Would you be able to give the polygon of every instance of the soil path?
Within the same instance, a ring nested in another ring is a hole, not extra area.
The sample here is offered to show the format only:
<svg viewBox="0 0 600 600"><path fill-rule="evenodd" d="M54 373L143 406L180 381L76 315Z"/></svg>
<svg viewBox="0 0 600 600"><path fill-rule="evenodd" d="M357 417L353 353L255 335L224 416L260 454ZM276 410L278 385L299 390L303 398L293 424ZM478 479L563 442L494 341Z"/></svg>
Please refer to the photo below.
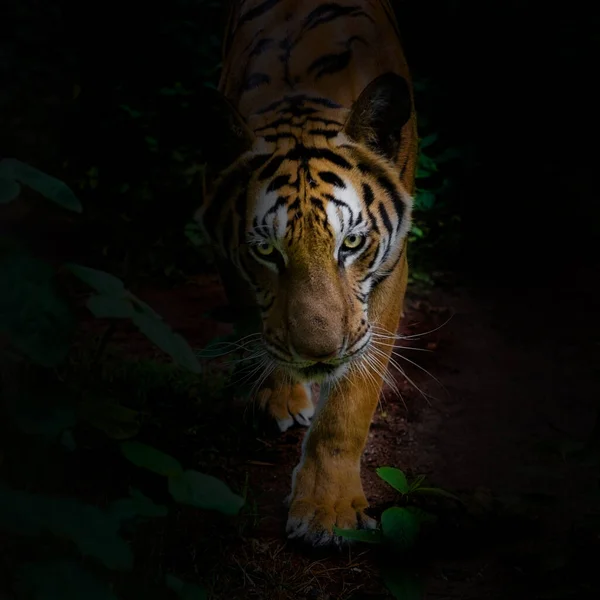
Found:
<svg viewBox="0 0 600 600"><path fill-rule="evenodd" d="M431 351L427 352L398 348L398 352L440 380L444 389L422 370L402 358L396 358L420 392L399 373L396 378L404 403L388 388L374 420L363 462L363 481L375 515L395 497L375 473L377 466L398 466L410 475L424 474L432 484L460 493L477 519L434 533L427 569L427 598L585 598L598 596L585 566L600 550L598 529L590 529L587 519L598 518L598 468L570 459L565 453L572 441L584 441L591 431L600 396L597 374L599 347L596 324L598 312L590 272L571 277L561 291L548 288L510 290L459 284L409 294L400 333L412 337L397 344ZM218 598L336 598L387 597L367 552L357 549L340 554L310 554L285 541L284 531L286 511L282 504L289 488L291 472L298 459L303 430L299 428L271 438L249 432L243 440L216 442L219 466L238 482L246 475L256 503L254 524L243 532L244 542L227 546L225 563L215 567L213 589ZM197 315L224 302L222 292L214 279L204 279L202 284L165 292L149 289L139 293L196 347L203 344L223 329ZM224 410L231 422L239 421L232 411L244 411L234 400Z"/></svg>

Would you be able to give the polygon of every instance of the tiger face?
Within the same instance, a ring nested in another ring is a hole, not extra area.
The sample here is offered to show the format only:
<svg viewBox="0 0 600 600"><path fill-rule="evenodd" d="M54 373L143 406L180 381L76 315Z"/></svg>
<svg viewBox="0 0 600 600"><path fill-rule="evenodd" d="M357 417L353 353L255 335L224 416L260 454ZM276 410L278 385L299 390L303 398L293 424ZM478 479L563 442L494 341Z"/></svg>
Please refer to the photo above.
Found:
<svg viewBox="0 0 600 600"><path fill-rule="evenodd" d="M296 128L289 126L282 131L267 124L277 122L277 113L264 119L263 136L250 131L240 117L234 123L238 141L245 136L246 150L222 173L198 216L206 231L251 287L262 318L262 337L265 350L273 363L300 382L336 381L368 348L371 338L369 302L372 291L381 284L400 260L409 228L412 198L403 185L397 158L401 150L402 128L412 114L406 81L397 75L386 74L368 86L351 110L329 106L327 112L310 110L312 100L304 98L303 105L313 124L308 135L305 121ZM278 110L286 111L285 101Z"/></svg>

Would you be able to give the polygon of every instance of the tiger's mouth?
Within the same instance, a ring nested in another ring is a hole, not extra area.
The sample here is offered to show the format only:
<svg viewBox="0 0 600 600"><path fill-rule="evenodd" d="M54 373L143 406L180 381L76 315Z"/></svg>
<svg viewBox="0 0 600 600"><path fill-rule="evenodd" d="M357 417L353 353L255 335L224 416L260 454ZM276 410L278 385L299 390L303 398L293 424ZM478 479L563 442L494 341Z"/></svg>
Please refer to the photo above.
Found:
<svg viewBox="0 0 600 600"><path fill-rule="evenodd" d="M318 362L309 366L297 368L296 369L300 374L308 379L313 378L325 378L334 374L342 365L338 364L330 364L322 362Z"/></svg>

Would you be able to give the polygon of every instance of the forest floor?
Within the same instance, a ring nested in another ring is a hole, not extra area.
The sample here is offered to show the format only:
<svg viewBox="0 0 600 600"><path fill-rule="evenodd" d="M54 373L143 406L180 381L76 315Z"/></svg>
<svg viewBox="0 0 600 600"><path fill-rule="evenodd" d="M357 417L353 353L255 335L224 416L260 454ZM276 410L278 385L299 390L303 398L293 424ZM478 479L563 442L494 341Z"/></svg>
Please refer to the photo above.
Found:
<svg viewBox="0 0 600 600"><path fill-rule="evenodd" d="M596 369L600 347L593 319L597 318L592 274L572 275L560 289L512 289L470 284L457 276L444 275L442 286L410 291L399 333L415 337L399 342L398 352L420 366L398 359L414 386L402 374L394 374L403 399L387 388L375 416L362 464L363 483L374 517L396 500L393 490L375 474L379 466L397 466L410 477L425 475L428 483L455 493L464 501L463 509L447 501L438 511L440 520L426 531L409 569L424 581L427 599L579 599L599 597L600 585L595 572L600 554L600 499L597 461L579 459L576 451L592 430L600 395ZM132 539L136 552L136 568L151 574L170 571L189 581L202 581L213 599L350 599L391 597L381 581L377 551L371 545L313 552L285 539L285 500L305 429L298 427L281 434L253 425L242 400L224 391L216 402L192 387L171 397L153 398L146 407L153 416L143 425L141 438L171 453L191 467L221 477L236 491L245 493L250 508L233 521L186 508L136 530ZM205 313L225 303L217 278L207 275L173 289L143 288L136 292L197 349L230 330L228 325L215 323ZM112 346L129 357L153 357L153 347L133 330L121 329L112 337ZM100 456L96 476L109 478L111 467Z"/></svg>

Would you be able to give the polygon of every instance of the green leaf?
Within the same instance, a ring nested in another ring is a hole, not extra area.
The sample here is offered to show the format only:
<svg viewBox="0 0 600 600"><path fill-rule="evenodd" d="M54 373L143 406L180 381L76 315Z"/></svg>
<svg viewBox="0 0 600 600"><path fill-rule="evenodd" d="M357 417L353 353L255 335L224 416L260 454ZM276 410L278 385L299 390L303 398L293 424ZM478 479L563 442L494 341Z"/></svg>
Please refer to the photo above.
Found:
<svg viewBox="0 0 600 600"><path fill-rule="evenodd" d="M377 544L382 543L382 535L381 531L376 529L372 530L339 529L335 525L333 529L335 534L346 539L368 543Z"/></svg>
<svg viewBox="0 0 600 600"><path fill-rule="evenodd" d="M43 435L53 438L57 436L65 430L72 427L76 424L76 414L72 408L65 406L59 406L55 405L47 398L27 398L28 394L24 393L21 397L22 402L15 408L14 418L17 425L22 432L29 435Z"/></svg>
<svg viewBox="0 0 600 600"><path fill-rule="evenodd" d="M138 420L139 416L138 412L110 401L102 400L89 400L82 403L79 407L79 415L94 427L100 430L113 439L122 440L135 436L139 431L140 425Z"/></svg>
<svg viewBox="0 0 600 600"><path fill-rule="evenodd" d="M121 296L125 294L126 290L123 282L118 278L106 272L75 264L69 264L65 266L69 270L82 281L94 289L101 294L112 296Z"/></svg>
<svg viewBox="0 0 600 600"><path fill-rule="evenodd" d="M143 517L148 517L153 518L166 516L168 513L168 509L166 506L157 504L137 489L130 489L131 497L118 500L112 503L109 508L110 512L116 516L119 520L128 520L138 516Z"/></svg>
<svg viewBox="0 0 600 600"><path fill-rule="evenodd" d="M384 537L389 541L396 550L403 552L412 547L415 543L419 533L420 527L419 520L411 512L404 508L398 507L393 507L384 511L381 517L381 524Z"/></svg>
<svg viewBox="0 0 600 600"><path fill-rule="evenodd" d="M410 232L418 238L422 238L424 237L424 233L422 229L415 224L413 224Z"/></svg>
<svg viewBox="0 0 600 600"><path fill-rule="evenodd" d="M419 144L420 149L426 148L427 147L436 142L438 138L438 135L439 134L435 133L420 139Z"/></svg>
<svg viewBox="0 0 600 600"><path fill-rule="evenodd" d="M183 474L169 478L169 490L172 496L177 502L203 509L216 510L224 514L233 516L237 515L244 504L244 500L241 496L234 494L226 484L215 477L192 470L187 470Z"/></svg>
<svg viewBox="0 0 600 600"><path fill-rule="evenodd" d="M175 592L181 600L207 600L208 597L205 589L197 585L184 582L173 575L167 574L165 577L165 582L168 588Z"/></svg>
<svg viewBox="0 0 600 600"><path fill-rule="evenodd" d="M26 564L18 568L16 590L19 595L24 595L34 600L117 600L107 584L97 578L77 563L65 560L52 561Z"/></svg>
<svg viewBox="0 0 600 600"><path fill-rule="evenodd" d="M68 186L63 182L33 167L15 159L8 158L0 161L0 177L4 179L15 180L33 189L41 194L48 199L67 209L78 213L82 213L82 207L80 202Z"/></svg>
<svg viewBox="0 0 600 600"><path fill-rule="evenodd" d="M454 500L460 503L464 502L460 498L453 494L444 490L439 488L429 487L419 487L412 492L414 493L423 495L443 497Z"/></svg>
<svg viewBox="0 0 600 600"><path fill-rule="evenodd" d="M137 441L121 442L121 450L124 456L131 462L139 467L147 469L161 475L170 477L183 475L183 469L181 465L175 458L152 447Z"/></svg>
<svg viewBox="0 0 600 600"><path fill-rule="evenodd" d="M71 430L67 429L67 430L63 431L60 438L60 442L63 447L70 452L76 451L77 446Z"/></svg>
<svg viewBox="0 0 600 600"><path fill-rule="evenodd" d="M18 198L21 191L21 186L16 182L12 180L6 178L0 177L0 204L7 204Z"/></svg>
<svg viewBox="0 0 600 600"><path fill-rule="evenodd" d="M154 517L160 517L168 515L168 509L166 506L157 504L152 500L140 491L132 487L131 492L132 498L135 503L139 516Z"/></svg>
<svg viewBox="0 0 600 600"><path fill-rule="evenodd" d="M117 534L121 523L113 515L94 506L85 504L73 499L56 497L43 494L37 494L16 490L0 485L0 529L23 535L35 536L47 531L59 537L71 540L84 555L96 557L103 562L105 566L111 569L127 570L132 568L133 558L130 546Z"/></svg>
<svg viewBox="0 0 600 600"><path fill-rule="evenodd" d="M409 512L421 523L435 523L438 519L438 517L426 511L414 506L408 506L404 508Z"/></svg>
<svg viewBox="0 0 600 600"><path fill-rule="evenodd" d="M396 490L402 494L405 494L409 492L409 486L405 474L399 469L391 467L381 467L376 470L377 475Z"/></svg>
<svg viewBox="0 0 600 600"><path fill-rule="evenodd" d="M90 297L87 302L87 307L96 318L132 318L135 313L134 309L130 301L122 297L111 295L101 294Z"/></svg>
<svg viewBox="0 0 600 600"><path fill-rule="evenodd" d="M422 482L425 480L426 476L424 475L420 475L410 482L409 489L411 492L420 487Z"/></svg>
<svg viewBox="0 0 600 600"><path fill-rule="evenodd" d="M382 569L382 574L385 585L392 594L398 600L420 600L424 597L425 589L424 582L414 574L401 567L393 568L388 566Z"/></svg>
<svg viewBox="0 0 600 600"><path fill-rule="evenodd" d="M421 190L417 193L415 207L420 210L430 210L433 206L435 204L436 196L434 193L428 190Z"/></svg>
<svg viewBox="0 0 600 600"><path fill-rule="evenodd" d="M53 283L54 271L50 266L37 259L18 254L14 255L9 254L0 259L0 332L6 333L11 343L35 363L45 367L54 367L65 359L69 349L74 326L74 320L67 305L56 293Z"/></svg>
<svg viewBox="0 0 600 600"><path fill-rule="evenodd" d="M165 322L154 317L143 313L135 313L132 319L134 323L143 334L168 355L180 366L194 373L202 373L201 367L194 352L182 336L174 332Z"/></svg>

